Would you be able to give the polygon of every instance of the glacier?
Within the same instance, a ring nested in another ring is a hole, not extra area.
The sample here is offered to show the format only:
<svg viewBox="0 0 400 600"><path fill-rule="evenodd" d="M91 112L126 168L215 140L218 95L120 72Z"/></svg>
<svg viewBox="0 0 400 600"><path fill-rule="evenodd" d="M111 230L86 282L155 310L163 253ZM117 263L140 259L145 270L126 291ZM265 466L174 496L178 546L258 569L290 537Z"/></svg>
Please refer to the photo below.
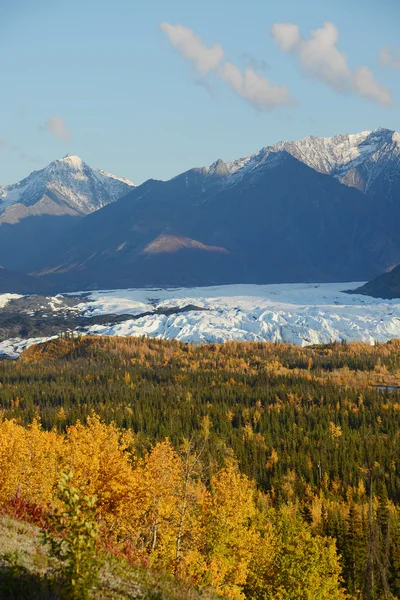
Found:
<svg viewBox="0 0 400 600"><path fill-rule="evenodd" d="M381 342L400 336L400 300L386 301L359 295L348 294L343 291L359 287L359 283L323 284L233 285L195 288L131 290L92 292L84 310L85 315L115 313L133 315L137 318L112 326L96 325L89 328L87 333L103 335L137 336L142 335L178 340L189 343L222 343L230 340L243 341L266 341L292 343L300 345L321 344L335 340ZM160 309L183 309L186 305L199 308L173 314L160 314ZM155 313L140 317L143 312Z"/></svg>
<svg viewBox="0 0 400 600"><path fill-rule="evenodd" d="M83 317L102 315L127 315L127 320L113 325L92 325L79 330L83 335L128 336L144 336L179 340L186 343L222 343L228 341L265 341L290 343L302 346L340 341L384 342L400 336L400 300L383 300L355 294L348 294L343 290L356 289L362 282L347 283L246 285L231 285L191 288L108 290L82 293L82 301L72 309ZM24 340L18 338L0 342L0 353L11 358L16 358L23 349L47 338L33 338ZM56 296L49 304L55 311L59 309L61 296ZM0 295L0 308L6 306L6 299Z"/></svg>

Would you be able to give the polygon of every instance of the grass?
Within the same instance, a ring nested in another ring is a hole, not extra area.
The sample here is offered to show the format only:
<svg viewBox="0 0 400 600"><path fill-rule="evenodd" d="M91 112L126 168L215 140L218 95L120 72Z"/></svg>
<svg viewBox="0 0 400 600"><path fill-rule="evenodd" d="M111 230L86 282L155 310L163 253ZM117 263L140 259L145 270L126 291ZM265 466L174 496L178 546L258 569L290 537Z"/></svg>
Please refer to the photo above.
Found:
<svg viewBox="0 0 400 600"><path fill-rule="evenodd" d="M40 544L38 528L28 524L22 523L6 516L0 516L0 597L12 600L35 599L55 599L61 597L57 591L57 581L50 579L50 566L48 557Z"/></svg>
<svg viewBox="0 0 400 600"><path fill-rule="evenodd" d="M62 592L62 588L55 574L55 566L40 542L40 531L38 527L18 521L6 515L0 515L0 599L9 600L68 600ZM100 588L93 593L94 600L127 600L131 599L152 600L216 600L216 596L207 591L201 593L192 588L181 585L170 577L134 567L124 560L108 555L104 559L104 565L101 575Z"/></svg>

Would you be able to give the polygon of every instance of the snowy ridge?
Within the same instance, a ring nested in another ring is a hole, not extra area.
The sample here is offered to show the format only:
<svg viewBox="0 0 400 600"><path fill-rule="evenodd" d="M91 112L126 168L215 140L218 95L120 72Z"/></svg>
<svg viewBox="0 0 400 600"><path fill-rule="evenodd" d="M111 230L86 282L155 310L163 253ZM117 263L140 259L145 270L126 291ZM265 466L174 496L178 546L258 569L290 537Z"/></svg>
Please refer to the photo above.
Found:
<svg viewBox="0 0 400 600"><path fill-rule="evenodd" d="M4 213L9 208L15 204L21 204L27 207L33 206L41 200L46 195L54 196L63 201L78 214L86 214L94 211L111 202L115 201L130 191L134 184L128 180L105 172L99 169L92 169L77 156L68 155L63 158L52 162L42 170L35 171L18 183L0 188L0 213Z"/></svg>
<svg viewBox="0 0 400 600"><path fill-rule="evenodd" d="M205 169L207 178L218 173L224 186L229 186L246 176L256 174L259 169L271 167L284 157L285 152L319 172L331 175L341 180L345 183L353 184L346 181L346 175L351 171L361 166L363 167L363 191L367 191L373 182L387 168L389 163L394 163L395 168L400 169L400 133L381 128L373 131L366 131L356 134L337 135L329 138L320 138L313 136L309 136L297 142L285 141L264 148L255 154L229 162L217 161Z"/></svg>
<svg viewBox="0 0 400 600"><path fill-rule="evenodd" d="M179 340L189 343L222 343L230 340L241 341L267 341L291 343L303 346L314 344L328 343L333 340L362 341L370 343L387 341L400 336L400 299L388 301L357 295L346 294L341 290L357 288L361 283L329 284L236 285L193 288L116 290L92 293L73 309L87 317L112 314L121 315L132 315L132 319L114 325L93 325L84 329L83 334L130 336L142 336ZM45 339L34 339L26 340L14 339L0 342L0 354L15 357L26 347ZM58 310L60 299L54 303L54 310ZM164 315L164 309L171 309Z"/></svg>

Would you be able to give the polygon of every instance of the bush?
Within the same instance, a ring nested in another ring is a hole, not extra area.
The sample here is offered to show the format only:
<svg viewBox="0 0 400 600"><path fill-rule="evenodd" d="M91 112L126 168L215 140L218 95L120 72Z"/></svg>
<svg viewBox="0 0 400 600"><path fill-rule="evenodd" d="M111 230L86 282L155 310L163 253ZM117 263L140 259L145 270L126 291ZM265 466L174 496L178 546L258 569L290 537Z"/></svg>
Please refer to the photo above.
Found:
<svg viewBox="0 0 400 600"><path fill-rule="evenodd" d="M50 526L43 534L43 543L48 546L50 556L56 559L64 591L67 598L73 600L85 600L90 597L92 590L97 586L99 575L99 563L97 555L98 524L95 518L95 512L96 496L82 496L78 490L73 485L73 473L63 473L59 481L57 497L61 504L61 508L56 510L49 516Z"/></svg>

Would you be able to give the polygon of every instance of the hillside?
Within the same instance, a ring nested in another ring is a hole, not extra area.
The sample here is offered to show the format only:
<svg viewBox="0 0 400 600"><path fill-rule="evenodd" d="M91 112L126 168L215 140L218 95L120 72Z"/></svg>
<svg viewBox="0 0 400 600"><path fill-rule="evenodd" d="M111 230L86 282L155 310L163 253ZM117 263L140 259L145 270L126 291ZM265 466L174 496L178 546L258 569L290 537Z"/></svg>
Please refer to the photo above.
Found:
<svg viewBox="0 0 400 600"><path fill-rule="evenodd" d="M24 351L16 363L0 362L0 378L3 383L0 393L5 417L23 419L27 424L39 410L44 426L51 428L59 423L57 413L62 406L65 424L75 424L95 411L102 417L135 432L139 449L143 449L167 436L175 444L200 432L204 414L210 419L209 460L220 455L221 445L232 448L244 471L266 489L277 486L283 473L300 469L309 486L318 486L317 464L305 472L300 465L312 442L314 455L321 458L333 477L337 476L350 486L359 478L356 465L367 460L360 433L366 418L376 435L370 442L385 468L389 468L390 456L397 451L399 440L394 437L386 458L382 457L382 435L394 436L400 415L394 408L385 412L382 406L388 400L373 387L379 385L396 387L400 382L400 344L396 341L373 346L359 343L307 347L262 343L232 343L193 346L174 341L92 336L75 339L60 339L33 346ZM351 447L346 454L327 439L330 421L334 421L337 402L342 406L340 420L345 431L344 438ZM271 447L281 449L280 472L269 472L265 467ZM400 476L396 470L388 482L390 494L395 494ZM288 422L296 417L302 428L288 436ZM366 409L348 413L349 407L358 407L360 392ZM46 395L41 399L42 381L53 381L46 388ZM252 438L247 440L245 430L248 423L252 423ZM374 422L379 414L385 424L381 431ZM17 396L25 400L17 406L12 400ZM295 440L297 449L294 456L290 449ZM325 399L323 408L318 404L321 397ZM254 423L253 416L258 410L259 414ZM37 381L32 383L35 373Z"/></svg>
<svg viewBox="0 0 400 600"><path fill-rule="evenodd" d="M0 594L2 598L21 600L61 600L66 597L61 592L60 586L54 566L47 549L43 547L41 531L38 526L11 516L0 515ZM193 588L177 584L171 577L163 576L133 565L121 558L117 558L110 553L104 556L99 587L92 596L96 600L120 600L157 598L161 600L212 600L217 597L210 593L201 594Z"/></svg>
<svg viewBox="0 0 400 600"><path fill-rule="evenodd" d="M11 271L0 266L0 293L32 294L39 294L54 293L55 287L44 279L31 276Z"/></svg>
<svg viewBox="0 0 400 600"><path fill-rule="evenodd" d="M397 267L386 273L384 273L361 287L356 289L355 292L359 294L363 294L379 298L389 299L400 298L400 266Z"/></svg>
<svg viewBox="0 0 400 600"><path fill-rule="evenodd" d="M399 452L400 342L381 344L333 344L303 348L287 345L252 343L211 344L197 347L174 342L128 338L73 338L69 335L27 349L17 362L0 362L2 420L0 424L0 508L4 514L36 523L50 535L62 506L61 530L69 544L76 529L76 506L85 520L79 534L89 539L85 531L99 532L96 545L88 543L91 559L105 559L99 581L101 593L93 598L108 598L111 582L115 599L123 588L129 599L132 582L140 596L143 585L136 572L147 572L148 598L155 589L159 598L224 597L231 600L250 600L254 598L310 600L310 591L321 600L380 599L379 589L388 588L393 599L399 599L398 566L400 532L398 456ZM36 583L50 583L43 551L33 561L25 550L26 532L33 537L28 544L32 550L37 531L10 522L6 526L19 541L20 553L12 551L0 524L0 544L8 544L1 560L0 583L15 586L29 582L30 594ZM373 545L376 559L372 566L364 559ZM62 581L67 585L70 573L65 562ZM367 578L372 568L374 588Z"/></svg>

